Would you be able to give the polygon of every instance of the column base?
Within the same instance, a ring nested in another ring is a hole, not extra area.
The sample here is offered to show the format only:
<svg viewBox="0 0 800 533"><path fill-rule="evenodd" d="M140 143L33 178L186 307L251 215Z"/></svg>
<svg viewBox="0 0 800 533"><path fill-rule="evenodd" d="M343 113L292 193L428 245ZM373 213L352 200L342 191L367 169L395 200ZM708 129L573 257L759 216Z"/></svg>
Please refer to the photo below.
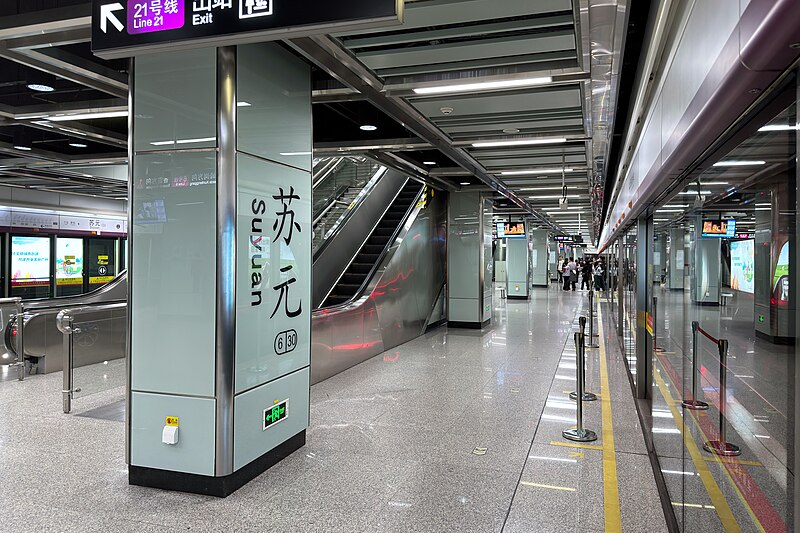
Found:
<svg viewBox="0 0 800 533"><path fill-rule="evenodd" d="M451 321L447 322L448 327L454 328L469 329L482 329L490 324L491 320L487 320L483 323L473 322Z"/></svg>
<svg viewBox="0 0 800 533"><path fill-rule="evenodd" d="M214 477L129 465L129 484L139 486L225 498L276 464L304 446L306 442L306 429L232 474L222 477Z"/></svg>
<svg viewBox="0 0 800 533"><path fill-rule="evenodd" d="M760 331L756 329L756 337L769 342L773 344L793 346L796 342L795 338L791 337L774 336Z"/></svg>

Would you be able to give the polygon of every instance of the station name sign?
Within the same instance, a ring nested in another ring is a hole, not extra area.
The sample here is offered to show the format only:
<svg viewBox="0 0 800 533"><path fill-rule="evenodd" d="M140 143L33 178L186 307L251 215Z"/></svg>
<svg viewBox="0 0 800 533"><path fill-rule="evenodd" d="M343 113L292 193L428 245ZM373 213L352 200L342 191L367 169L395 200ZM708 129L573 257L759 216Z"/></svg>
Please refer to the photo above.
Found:
<svg viewBox="0 0 800 533"><path fill-rule="evenodd" d="M290 38L342 31L351 31L402 23L404 0L122 0L93 0L92 25L92 48L95 55L104 58L130 57L139 54L169 49L192 48L204 45L221 46Z"/></svg>

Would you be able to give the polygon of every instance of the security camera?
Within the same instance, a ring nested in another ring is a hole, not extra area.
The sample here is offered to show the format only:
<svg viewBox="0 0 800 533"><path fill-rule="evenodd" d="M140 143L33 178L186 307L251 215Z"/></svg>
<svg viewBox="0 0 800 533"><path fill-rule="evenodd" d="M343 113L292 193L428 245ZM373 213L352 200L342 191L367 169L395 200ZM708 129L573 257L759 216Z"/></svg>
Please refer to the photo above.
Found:
<svg viewBox="0 0 800 533"><path fill-rule="evenodd" d="M440 111L445 115L449 115L454 112L454 108L447 106L440 108Z"/></svg>

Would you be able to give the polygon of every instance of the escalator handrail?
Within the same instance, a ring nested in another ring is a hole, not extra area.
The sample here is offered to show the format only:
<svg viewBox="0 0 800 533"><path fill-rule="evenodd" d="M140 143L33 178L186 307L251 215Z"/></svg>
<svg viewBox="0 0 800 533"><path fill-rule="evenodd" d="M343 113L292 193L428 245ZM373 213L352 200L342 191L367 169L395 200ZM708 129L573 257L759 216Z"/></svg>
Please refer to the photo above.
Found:
<svg viewBox="0 0 800 533"><path fill-rule="evenodd" d="M316 227L321 220L336 204L344 194L346 194L349 187L346 185L342 185L336 190L334 194L320 211L318 215L314 216L312 223L312 227Z"/></svg>
<svg viewBox="0 0 800 533"><path fill-rule="evenodd" d="M320 307L318 310L322 309L331 310L345 307L350 305L355 301L361 298L376 274L382 266L387 255L406 226L409 219L418 208L418 204L423 197L427 190L426 186L420 184L420 189L395 230L373 265L359 288L351 298L342 303L325 307ZM410 181L417 181L408 178L387 210L378 222L378 225L396 200L399 195ZM358 252L349 263L350 265L358 255L363 247L363 244ZM323 304L335 287L340 282L338 281L325 298Z"/></svg>
<svg viewBox="0 0 800 533"><path fill-rule="evenodd" d="M320 184L326 180L330 174L336 170L340 164L345 160L342 156L337 158L333 158L324 164L320 170L318 174L319 178L316 177L312 178L312 190L317 188Z"/></svg>
<svg viewBox="0 0 800 533"><path fill-rule="evenodd" d="M347 224L349 220L357 210L363 201L367 198L379 181L388 171L388 167L378 164L374 174L353 201L353 205L342 215L331 230L333 232L327 238L323 238L323 240L319 247L313 253L312 264L329 245L336 233Z"/></svg>
<svg viewBox="0 0 800 533"><path fill-rule="evenodd" d="M113 280L97 288L81 294L31 299L23 300L23 308L27 311L31 311L38 312L53 309L60 309L67 305L76 305L72 304L57 304L58 300L62 300L80 298L86 298L106 292L112 288L116 282L120 281L123 277L127 275L127 268L117 274ZM44 304L47 302L52 302L51 305L36 305L39 304ZM114 302L119 300L111 300L108 302Z"/></svg>

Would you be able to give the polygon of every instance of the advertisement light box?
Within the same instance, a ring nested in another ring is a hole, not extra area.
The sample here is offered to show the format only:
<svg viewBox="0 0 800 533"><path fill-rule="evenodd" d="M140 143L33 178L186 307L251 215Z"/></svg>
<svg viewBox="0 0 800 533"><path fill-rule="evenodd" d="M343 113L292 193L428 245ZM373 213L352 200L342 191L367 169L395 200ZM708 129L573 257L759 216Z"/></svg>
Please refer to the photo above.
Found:
<svg viewBox="0 0 800 533"><path fill-rule="evenodd" d="M525 238L526 235L524 223L510 224L512 223L503 223L501 222L496 224L497 232L497 239L518 238Z"/></svg>
<svg viewBox="0 0 800 533"><path fill-rule="evenodd" d="M735 238L736 234L736 221L732 219L728 220L707 220L703 221L702 237L719 238Z"/></svg>

